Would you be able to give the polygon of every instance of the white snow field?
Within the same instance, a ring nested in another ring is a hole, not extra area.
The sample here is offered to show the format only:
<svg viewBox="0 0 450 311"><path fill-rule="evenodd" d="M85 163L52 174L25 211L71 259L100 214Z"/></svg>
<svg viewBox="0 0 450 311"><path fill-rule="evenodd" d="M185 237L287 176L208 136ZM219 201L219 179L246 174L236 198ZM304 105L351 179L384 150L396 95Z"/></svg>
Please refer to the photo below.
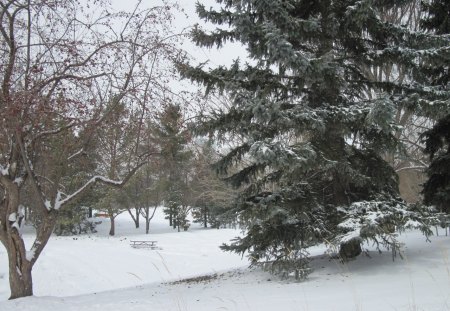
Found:
<svg viewBox="0 0 450 311"><path fill-rule="evenodd" d="M11 301L6 300L9 296L7 258L4 247L0 247L0 310L71 311L122 310L150 311L159 310L255 310L331 310L413 310L450 310L450 239L441 228L440 236L433 236L430 243L418 232L406 232L400 237L406 244L403 261L398 257L394 262L390 252L386 251L380 254L370 245L369 257L364 256L344 265L324 254L325 248L316 248L311 251L315 258L312 263L314 271L305 282L286 281L257 269L249 269L247 260L237 255L222 252L218 247L241 232L231 229L203 229L194 224L188 232L177 232L170 229L160 212L152 222L150 235L146 236L143 229L134 229L132 221L127 214L119 216L116 227L117 237L107 237L109 221L104 218L97 234L71 237L52 237L33 270L35 296ZM157 240L161 250L131 249L129 240ZM31 244L32 234L24 232L27 242Z"/></svg>

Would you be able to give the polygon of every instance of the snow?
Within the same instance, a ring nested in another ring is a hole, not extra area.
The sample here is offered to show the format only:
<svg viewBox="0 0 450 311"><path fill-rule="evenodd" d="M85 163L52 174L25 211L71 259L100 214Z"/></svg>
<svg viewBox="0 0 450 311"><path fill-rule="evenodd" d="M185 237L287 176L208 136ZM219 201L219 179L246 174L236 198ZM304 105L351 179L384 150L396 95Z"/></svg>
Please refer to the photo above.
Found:
<svg viewBox="0 0 450 311"><path fill-rule="evenodd" d="M5 167L0 164L0 174L4 176L8 176L9 174L9 165L6 167Z"/></svg>
<svg viewBox="0 0 450 311"><path fill-rule="evenodd" d="M52 310L85 311L116 310L196 310L370 310L450 310L450 238L440 229L441 235L432 237L429 244L419 232L410 231L400 236L401 242L407 243L402 259L392 260L392 254L387 251L380 254L369 245L367 255L345 264L330 258L323 246L311 249L313 272L305 283L282 280L258 269L247 268L248 262L237 255L221 252L217 247L239 234L240 230L228 229L204 229L192 224L190 231L178 233L167 225L159 209L152 222L150 235L144 235L145 228L135 229L129 216L125 214L118 216L116 226L117 236L108 238L109 220L103 218L97 234L68 237L52 237L33 270L35 296L11 301L6 300L9 295L6 253L4 248L0 248L0 311L22 310L39 311ZM161 250L135 249L130 247L129 240L157 240ZM31 243L34 237L25 227L24 236L27 244ZM204 275L203 279L173 282Z"/></svg>
<svg viewBox="0 0 450 311"><path fill-rule="evenodd" d="M16 213L14 212L10 214L8 218L8 221L13 222L15 222L17 218Z"/></svg>
<svg viewBox="0 0 450 311"><path fill-rule="evenodd" d="M59 210L61 206L61 197L62 193L59 191L57 191L57 193L55 201L55 210Z"/></svg>
<svg viewBox="0 0 450 311"><path fill-rule="evenodd" d="M34 259L35 251L36 251L33 247L31 250L26 252L26 258L28 261L32 261L33 257Z"/></svg>
<svg viewBox="0 0 450 311"><path fill-rule="evenodd" d="M15 222L11 225L11 228L14 228L18 231L20 231L20 226L18 222L17 221Z"/></svg>
<svg viewBox="0 0 450 311"><path fill-rule="evenodd" d="M14 228L15 228L19 231L20 231L20 227L18 217L17 219L17 215L14 211L13 213L9 214L8 219L8 221L12 223L11 227ZM19 205L19 217L22 217L22 211Z"/></svg>
<svg viewBox="0 0 450 311"><path fill-rule="evenodd" d="M45 200L44 204L48 211L49 210L50 211L52 207L51 206L51 202L49 200Z"/></svg>
<svg viewBox="0 0 450 311"><path fill-rule="evenodd" d="M25 217L25 205L24 207L21 203L18 207L18 210L19 218Z"/></svg>

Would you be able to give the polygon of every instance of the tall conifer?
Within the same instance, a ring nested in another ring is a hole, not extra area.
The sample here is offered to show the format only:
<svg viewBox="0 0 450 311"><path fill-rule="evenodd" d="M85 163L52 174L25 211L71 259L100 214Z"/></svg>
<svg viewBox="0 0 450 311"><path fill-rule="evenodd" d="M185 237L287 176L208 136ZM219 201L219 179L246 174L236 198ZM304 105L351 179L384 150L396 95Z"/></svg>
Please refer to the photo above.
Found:
<svg viewBox="0 0 450 311"><path fill-rule="evenodd" d="M196 27L191 36L199 46L220 47L228 41L239 41L247 48L249 64L237 60L228 68L223 66L211 69L180 64L180 71L188 78L204 85L208 92L219 91L231 97L233 105L229 110L205 117L198 131L202 134L214 134L220 139L236 138L236 146L215 165L218 171L229 174L228 181L237 187L244 188L240 216L248 227L247 235L223 248L238 252L248 252L252 261L275 261L284 271L289 264L298 275L304 265L298 261L307 257L306 248L320 242L333 241L339 245L341 257L350 258L360 254L362 240L370 239L396 249L395 229L413 224L427 230L419 214L409 211L398 195L397 175L383 158L385 152L397 147L395 112L399 104L425 112L436 106L444 107L449 94L438 85L430 85L425 77L429 70L443 64L448 57L448 38L410 31L405 27L380 20L380 12L405 5L410 1L274 0L218 0L221 10L207 9L199 3L197 9L200 18L222 27L208 33ZM363 70L387 62L408 67L408 80L404 83L371 81Z"/></svg>
<svg viewBox="0 0 450 311"><path fill-rule="evenodd" d="M434 205L441 211L448 213L450 212L450 113L444 117L440 118L433 128L423 133L423 137L426 144L425 152L430 156L431 162L427 170L428 180L425 182L423 191L425 204L430 204ZM422 26L433 33L438 34L450 34L450 2L443 0L436 0L423 3L426 14L422 21ZM450 59L446 64L432 71L431 80L434 84L442 86L447 92L450 88ZM450 100L447 100L447 105L450 105Z"/></svg>

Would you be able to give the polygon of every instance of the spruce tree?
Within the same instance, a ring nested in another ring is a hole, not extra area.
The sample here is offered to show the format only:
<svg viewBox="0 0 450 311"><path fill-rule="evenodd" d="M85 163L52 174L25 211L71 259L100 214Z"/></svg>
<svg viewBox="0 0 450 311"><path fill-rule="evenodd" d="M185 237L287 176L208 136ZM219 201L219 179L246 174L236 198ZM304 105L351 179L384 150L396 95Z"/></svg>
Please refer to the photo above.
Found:
<svg viewBox="0 0 450 311"><path fill-rule="evenodd" d="M431 30L438 34L450 34L450 2L445 0L434 0L430 1L422 1L423 10L426 14L421 23L422 27L426 29Z"/></svg>
<svg viewBox="0 0 450 311"><path fill-rule="evenodd" d="M394 9L410 1L257 0L233 1L218 0L222 10L207 9L199 3L196 10L201 18L223 28L208 33L196 27L191 36L196 44L207 47L221 46L228 41L240 41L246 48L250 62L242 64L238 59L228 68L223 66L212 69L181 64L179 68L184 76L204 85L207 91L224 93L232 99L233 105L229 110L206 116L198 130L198 134L214 134L221 140L235 139L236 146L215 165L220 173L229 173L227 180L236 187L243 189L239 215L248 228L246 236L223 248L241 253L248 252L253 262L270 261L284 273L305 274L306 247L330 240L338 245L343 258L352 258L361 253L361 241L370 240L397 249L394 229L415 226L428 231L419 214L408 210L398 195L397 175L381 155L397 147L395 112L399 104L429 112L429 107L444 106L449 94L440 87L427 84L426 72L442 64L448 56L448 38L411 32L404 27L380 20L380 11ZM377 82L367 78L364 69L388 62L409 68L409 81L400 84L395 81Z"/></svg>
<svg viewBox="0 0 450 311"><path fill-rule="evenodd" d="M447 46L443 48L448 52L442 56L444 56L444 62L440 62L435 66L430 66L428 74L430 79L434 85L440 85L448 92L450 80L450 59L448 49L449 49L448 36L450 33L450 2L445 0L434 0L430 1L422 1L423 17L421 20L421 27L432 34L441 35L447 35Z"/></svg>
<svg viewBox="0 0 450 311"><path fill-rule="evenodd" d="M183 116L180 106L169 102L165 107L159 118L159 124L154 129L154 140L160 145L161 151L161 169L165 176L165 181L160 181L166 184L165 189L166 194L165 199L166 207L164 211L167 216L170 226L179 228L188 225L186 217L182 207L186 206L185 198L185 194L188 188L187 180L189 172L189 161L192 155L190 151L186 148L190 138L189 133L183 125Z"/></svg>
<svg viewBox="0 0 450 311"><path fill-rule="evenodd" d="M450 213L450 114L445 115L447 116L440 118L433 128L423 133L422 137L426 145L425 153L429 155L431 162L427 170L428 180L425 182L423 190L424 198L424 203L436 206L440 212ZM422 20L422 27L436 34L450 34L450 2L442 0L436 0L423 3L426 15ZM450 60L447 64L438 68L432 72L431 81L437 85L441 85L448 91L450 88L450 66ZM450 107L450 99L446 102Z"/></svg>
<svg viewBox="0 0 450 311"><path fill-rule="evenodd" d="M436 125L430 130L425 132L424 134L426 145L425 152L430 155L431 164L427 170L428 179L424 185L423 191L425 204L435 205L441 212L450 213L450 114L438 121Z"/></svg>

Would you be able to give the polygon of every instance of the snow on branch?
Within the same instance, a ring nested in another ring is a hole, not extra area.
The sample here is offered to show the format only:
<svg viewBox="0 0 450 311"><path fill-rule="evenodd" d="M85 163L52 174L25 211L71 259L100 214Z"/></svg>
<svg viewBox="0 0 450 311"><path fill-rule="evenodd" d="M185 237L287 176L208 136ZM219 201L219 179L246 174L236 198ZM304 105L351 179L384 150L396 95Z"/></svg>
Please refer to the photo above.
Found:
<svg viewBox="0 0 450 311"><path fill-rule="evenodd" d="M98 182L102 183L119 188L126 184L126 183L134 174L141 166L145 164L145 162L142 162L130 171L126 177L122 181L117 181L109 179L103 176L94 176L81 187L77 190L63 199L61 197L62 193L58 191L55 201L54 208L55 210L59 210L63 206L67 204L73 200L82 193Z"/></svg>
<svg viewBox="0 0 450 311"><path fill-rule="evenodd" d="M75 122L70 122L70 123L64 126L51 130L41 132L34 136L32 140L34 141L41 137L45 136L54 135L58 134L64 131L77 125L77 123Z"/></svg>
<svg viewBox="0 0 450 311"><path fill-rule="evenodd" d="M401 171L408 170L423 170L427 168L426 166L407 166L409 167L404 167L397 169L396 170L397 173Z"/></svg>
<svg viewBox="0 0 450 311"><path fill-rule="evenodd" d="M0 174L4 176L8 176L9 174L9 165L5 167L1 165L0 166Z"/></svg>
<svg viewBox="0 0 450 311"><path fill-rule="evenodd" d="M82 148L76 152L68 157L68 160L71 160L76 157L83 154L84 152L85 154L85 152L84 148Z"/></svg>

